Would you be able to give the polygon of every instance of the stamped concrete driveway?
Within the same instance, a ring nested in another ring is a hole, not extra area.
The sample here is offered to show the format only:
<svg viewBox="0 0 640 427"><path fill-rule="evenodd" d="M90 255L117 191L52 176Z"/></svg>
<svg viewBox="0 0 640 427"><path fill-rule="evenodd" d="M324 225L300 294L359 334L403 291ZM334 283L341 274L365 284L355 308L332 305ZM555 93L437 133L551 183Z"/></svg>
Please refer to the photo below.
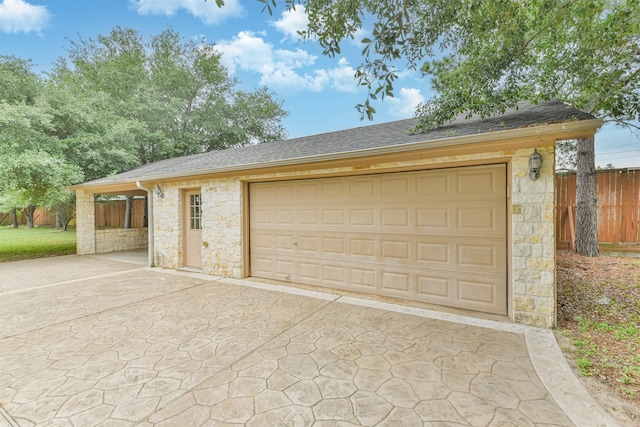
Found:
<svg viewBox="0 0 640 427"><path fill-rule="evenodd" d="M0 264L0 426L206 426L231 425L350 426L354 425L435 426L613 426L617 425L587 394L568 368L550 332L506 323L474 319L350 297L159 269L93 256L70 256Z"/></svg>

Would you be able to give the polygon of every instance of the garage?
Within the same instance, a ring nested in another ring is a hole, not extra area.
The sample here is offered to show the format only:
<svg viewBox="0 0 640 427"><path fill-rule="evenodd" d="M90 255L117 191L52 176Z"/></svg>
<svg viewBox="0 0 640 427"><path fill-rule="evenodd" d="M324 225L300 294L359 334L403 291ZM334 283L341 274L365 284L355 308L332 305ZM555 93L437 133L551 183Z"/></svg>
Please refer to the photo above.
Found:
<svg viewBox="0 0 640 427"><path fill-rule="evenodd" d="M147 194L149 265L169 269L194 268L208 275L242 280L256 278L325 290L334 289L349 295L393 297L401 304L428 303L434 311L445 306L473 310L466 315L496 314L517 323L553 329L557 315L554 160L556 141L592 138L602 121L559 100L536 104L523 103L499 116L483 117L462 115L441 128L416 132L417 118L376 124L160 161L74 186L76 192L78 254L92 254L99 250L94 208L97 194ZM196 247L187 246L184 230L191 226L186 199L191 191L200 196L201 207ZM119 243L129 230L117 232Z"/></svg>
<svg viewBox="0 0 640 427"><path fill-rule="evenodd" d="M505 164L352 176L250 183L249 188L249 248L250 276L405 299L495 314L507 315L507 172Z"/></svg>

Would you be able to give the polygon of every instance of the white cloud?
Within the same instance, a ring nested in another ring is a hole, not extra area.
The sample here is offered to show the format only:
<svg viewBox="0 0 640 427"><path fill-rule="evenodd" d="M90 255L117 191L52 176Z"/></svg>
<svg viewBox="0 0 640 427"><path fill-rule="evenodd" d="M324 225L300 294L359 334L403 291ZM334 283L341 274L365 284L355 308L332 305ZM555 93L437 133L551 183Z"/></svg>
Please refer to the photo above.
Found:
<svg viewBox="0 0 640 427"><path fill-rule="evenodd" d="M341 92L356 92L359 86L357 81L354 76L356 71L349 64L346 58L341 58L338 63L339 67L329 70L328 72L331 82L331 87Z"/></svg>
<svg viewBox="0 0 640 427"><path fill-rule="evenodd" d="M232 75L239 70L261 74L259 84L267 86L271 89L289 92L297 92L306 90L316 92L329 88L342 92L355 92L359 86L353 77L355 71L344 58L340 60L337 68L323 69L311 69L316 63L317 57L299 48L294 50L274 49L273 45L267 42L258 34L244 31L240 33L231 40L224 40L217 43L214 48L222 54L221 63L226 66Z"/></svg>
<svg viewBox="0 0 640 427"><path fill-rule="evenodd" d="M352 45L354 45L357 47L362 48L365 46L360 42L365 38L371 38L372 34L370 30L368 30L361 28L354 33L354 38L350 40Z"/></svg>
<svg viewBox="0 0 640 427"><path fill-rule="evenodd" d="M40 34L43 29L47 26L51 16L49 12L45 6L30 4L22 0L4 0L0 5L0 31L7 33L17 33L22 32L27 33L34 32Z"/></svg>
<svg viewBox="0 0 640 427"><path fill-rule="evenodd" d="M296 5L295 10L285 10L283 11L279 20L271 22L272 27L273 26L281 32L285 34L285 37L297 42L300 38L297 31L303 31L307 29L308 25L308 17L305 12L305 7L302 5Z"/></svg>
<svg viewBox="0 0 640 427"><path fill-rule="evenodd" d="M255 34L256 33L242 31L230 41L222 40L215 45L215 49L222 54L221 63L226 66L231 74L235 74L238 68L246 71L261 72L264 66L273 63L273 47Z"/></svg>
<svg viewBox="0 0 640 427"><path fill-rule="evenodd" d="M203 1L205 0L130 0L130 4L132 8L142 15L152 14L172 16L181 9L186 11L206 24L218 24L226 19L243 15L243 10L238 0L225 0L224 6L218 7L215 0Z"/></svg>
<svg viewBox="0 0 640 427"><path fill-rule="evenodd" d="M384 102L389 104L389 111L392 116L399 118L406 118L414 116L417 106L425 101L424 97L421 93L420 89L412 88L401 88L395 95L395 97L385 97Z"/></svg>

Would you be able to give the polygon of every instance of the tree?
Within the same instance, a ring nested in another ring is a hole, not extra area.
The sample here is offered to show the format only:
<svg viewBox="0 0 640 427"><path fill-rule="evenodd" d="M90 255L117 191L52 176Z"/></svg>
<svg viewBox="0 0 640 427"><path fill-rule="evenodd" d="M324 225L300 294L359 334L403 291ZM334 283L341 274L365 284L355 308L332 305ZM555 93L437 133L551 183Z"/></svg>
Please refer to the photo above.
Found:
<svg viewBox="0 0 640 427"><path fill-rule="evenodd" d="M281 120L288 114L274 95L264 88L247 92L236 90L237 81L230 79L227 70L220 64L220 55L210 43L192 41L184 42L178 33L169 29L153 37L149 43L145 43L141 35L135 30L115 27L108 36L100 36L96 39L72 41L68 50L70 61L60 60L53 73L58 81L64 81L89 93L106 97L108 104L101 109L120 125L109 128L115 131L112 140L115 144L124 136L137 164L246 144L284 139L285 133Z"/></svg>
<svg viewBox="0 0 640 427"><path fill-rule="evenodd" d="M236 90L237 81L230 79L213 45L191 41L185 43L177 33L169 29L156 36L147 44L135 30L117 27L107 36L70 42L67 58L59 58L45 78L34 74L31 62L12 56L0 56L0 189L0 196L29 217L37 204L55 209L63 227L74 214L68 210L73 197L69 193L54 191L56 185L66 185L110 175L149 162L233 146L284 139L286 133L280 121L288 114L267 88L245 91Z"/></svg>
<svg viewBox="0 0 640 427"><path fill-rule="evenodd" d="M362 116L371 118L375 112L371 100L393 95L393 85L398 76L397 62L404 59L409 69L420 69L429 76L438 95L417 109L417 114L421 119L416 131L438 127L462 113L486 116L516 107L517 101L528 100L534 103L558 98L601 118L633 126L640 116L640 0L501 0L486 2L439 0L367 0L363 2L348 0L285 0L290 9L302 3L309 17L309 27L301 36L317 39L329 57L340 52L340 44L364 28L366 19L373 19L372 37L364 39L363 60L355 75L369 91L366 101L358 106ZM577 144L578 186L577 223L590 227L578 229L576 252L594 257L598 254L597 239L593 239L597 208L591 195L595 190L593 140L579 140ZM265 1L265 7L271 11L272 4Z"/></svg>
<svg viewBox="0 0 640 427"><path fill-rule="evenodd" d="M37 97L40 87L40 78L30 69L34 66L30 60L25 60L11 56L0 55L0 100L12 104L25 103L29 105L33 105Z"/></svg>
<svg viewBox="0 0 640 427"><path fill-rule="evenodd" d="M9 215L11 215L12 225L13 228L19 228L17 211L18 209L16 200L12 196L12 195L5 192L0 192L0 212L9 212Z"/></svg>
<svg viewBox="0 0 640 427"><path fill-rule="evenodd" d="M17 227L17 209L22 210L28 220L28 225L33 227L33 214L35 207L31 198L26 196L22 184L28 179L20 168L20 163L24 160L22 156L26 153L36 152L48 148L50 140L47 135L47 131L51 129L50 117L47 113L44 105L40 102L39 93L42 87L42 82L31 70L31 63L14 57L0 56L0 184L0 205L12 214L14 227Z"/></svg>
<svg viewBox="0 0 640 427"><path fill-rule="evenodd" d="M23 207L23 212L27 218L29 228L33 228L33 213L37 206L55 206L57 201L69 199L69 193L65 187L82 179L82 174L78 167L68 163L63 159L55 157L43 151L30 150L20 154L5 156L0 164L0 179L4 184L3 193L14 201L14 205Z"/></svg>

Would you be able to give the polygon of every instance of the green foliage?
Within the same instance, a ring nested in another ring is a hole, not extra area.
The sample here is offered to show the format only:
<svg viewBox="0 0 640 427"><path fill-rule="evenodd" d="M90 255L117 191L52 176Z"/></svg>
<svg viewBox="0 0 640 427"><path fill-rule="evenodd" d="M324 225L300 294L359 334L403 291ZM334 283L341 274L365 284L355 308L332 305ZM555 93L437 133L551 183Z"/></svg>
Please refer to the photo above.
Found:
<svg viewBox="0 0 640 427"><path fill-rule="evenodd" d="M584 358L577 358L576 361L576 365L582 374L586 376L591 376L592 374L591 370L593 366L592 362Z"/></svg>
<svg viewBox="0 0 640 427"><path fill-rule="evenodd" d="M95 109L100 113L90 121L94 128L87 132L95 138L80 138L69 146L89 145L89 150L82 148L80 153L95 153L90 148L96 145L96 136L103 144L105 137L113 148L101 167L95 167L86 175L93 177L99 170L102 176L130 168L132 163L141 164L178 156L248 144L282 139L286 136L280 121L288 114L266 88L244 93L236 89L237 82L229 78L227 71L220 63L220 55L210 43L190 41L184 42L178 33L168 29L155 36L147 44L136 30L115 27L109 35L87 40L80 39L71 43L69 51L69 64L60 60L54 72L57 81L69 87L79 107L96 102ZM105 172L106 165L119 165L118 169ZM127 163L120 160L127 155L131 160ZM106 158L95 156L92 161Z"/></svg>
<svg viewBox="0 0 640 427"><path fill-rule="evenodd" d="M29 229L25 228L15 229L8 227L0 226L0 262L15 261L23 259L38 258L48 256L53 256L75 254L76 250L76 235L75 231L70 231L62 232L52 228L44 227L33 228Z"/></svg>
<svg viewBox="0 0 640 427"><path fill-rule="evenodd" d="M248 91L236 90L237 82L229 77L213 45L202 42L184 41L175 31L168 29L146 42L136 30L116 27L107 35L101 35L94 39L70 41L67 58L60 58L45 79L33 73L31 62L10 56L0 56L0 195L7 207L21 209L38 205L54 208L65 223L73 216L68 207L73 203L73 195L62 189L68 185L117 173L148 162L224 148L283 139L287 136L281 121L288 114L267 88Z"/></svg>
<svg viewBox="0 0 640 427"><path fill-rule="evenodd" d="M635 325L629 325L629 326L617 328L614 335L615 339L622 340L628 340L640 337L640 329Z"/></svg>
<svg viewBox="0 0 640 427"><path fill-rule="evenodd" d="M627 388L623 387L622 389L623 393L632 398L635 396L635 391L632 389Z"/></svg>
<svg viewBox="0 0 640 427"><path fill-rule="evenodd" d="M328 56L339 54L343 40L352 39L372 21L371 37L363 39L362 62L354 73L360 84L368 89L367 101L356 106L363 117L372 118L375 112L371 102L394 94L394 82L399 76L397 64L429 75L437 95L416 109L420 122L412 131L419 132L437 128L461 115L486 117L517 107L519 101L537 102L559 99L602 118L639 128L633 121L640 121L640 0L505 0L483 1L445 0L284 0L288 8L303 3L309 18L308 28L301 35L318 41ZM597 256L596 204L588 191L596 186L592 150L578 152L578 174L590 177L577 190L577 223L582 224L576 237L576 252L589 256ZM258 0L264 2L271 13L270 0ZM591 145L580 142L587 149Z"/></svg>
<svg viewBox="0 0 640 427"><path fill-rule="evenodd" d="M461 113L485 116L503 112L521 100L536 102L559 98L600 117L623 121L640 118L640 0L561 0L504 0L481 2L441 0L408 1L352 0L285 0L287 7L304 4L309 17L309 27L301 36L317 39L328 56L340 54L340 44L346 39L353 39L359 31L372 25L371 37L364 39L363 60L355 74L361 84L369 89L368 99L359 107L363 117L375 113L370 101L393 95L394 83L398 76L397 63L402 60L409 69L420 69L429 76L438 95L418 109L417 113L422 119L418 130L438 127Z"/></svg>
<svg viewBox="0 0 640 427"><path fill-rule="evenodd" d="M39 79L37 75L31 71L32 65L31 60L25 60L10 56L0 55L0 100L11 104L24 103L29 105L34 104L38 94L39 86Z"/></svg>
<svg viewBox="0 0 640 427"><path fill-rule="evenodd" d="M586 317L576 316L576 335L572 336L571 331L565 331L567 336L571 336L571 343L575 357L576 366L583 375L590 376L594 375L603 376L609 376L616 379L621 385L620 391L632 398L640 382L640 357L637 356L640 345L640 329L634 321L617 323L601 320L592 320ZM594 316L600 318L601 314ZM606 346L601 343L610 344Z"/></svg>
<svg viewBox="0 0 640 427"><path fill-rule="evenodd" d="M45 206L50 205L56 200L62 200L68 197L68 192L63 187L82 180L82 174L78 167L65 161L61 158L53 156L43 151L30 150L19 154L10 154L3 156L0 165L0 179L4 184L2 193L11 194L15 205L20 207L31 206Z"/></svg>

